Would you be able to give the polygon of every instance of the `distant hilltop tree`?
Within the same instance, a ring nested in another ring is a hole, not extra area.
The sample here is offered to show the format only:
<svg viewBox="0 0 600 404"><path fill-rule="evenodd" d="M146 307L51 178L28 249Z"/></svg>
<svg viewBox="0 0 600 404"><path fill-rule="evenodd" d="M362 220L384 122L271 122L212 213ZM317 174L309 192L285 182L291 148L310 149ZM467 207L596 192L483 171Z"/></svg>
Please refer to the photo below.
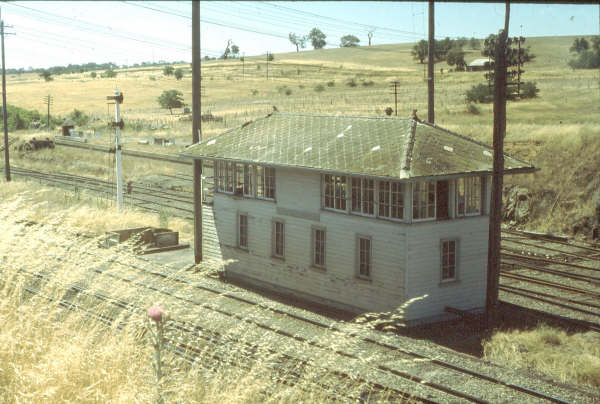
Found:
<svg viewBox="0 0 600 404"><path fill-rule="evenodd" d="M289 33L289 39L292 44L296 46L297 53L298 51L299 53L299 48L305 48L306 44L307 38L306 36L300 36L294 33Z"/></svg>
<svg viewBox="0 0 600 404"><path fill-rule="evenodd" d="M342 37L341 38L340 47L356 47L360 41L356 36L352 35L346 35Z"/></svg>
<svg viewBox="0 0 600 404"><path fill-rule="evenodd" d="M309 33L307 37L311 42L312 45L315 50L317 49L321 49L326 45L326 41L325 40L326 36L321 30L317 28L313 28Z"/></svg>
<svg viewBox="0 0 600 404"><path fill-rule="evenodd" d="M169 76L174 74L174 70L173 66L168 65L163 68L163 73L165 76Z"/></svg>
<svg viewBox="0 0 600 404"><path fill-rule="evenodd" d="M48 70L43 70L39 75L47 82L51 81L53 80L52 73Z"/></svg>
<svg viewBox="0 0 600 404"><path fill-rule="evenodd" d="M169 90L166 90L159 96L157 100L159 104L162 108L170 109L170 113L172 116L172 108L180 108L184 106L183 99L183 95L180 91L173 89Z"/></svg>
<svg viewBox="0 0 600 404"><path fill-rule="evenodd" d="M422 65L427 57L428 51L428 42L425 40L420 40L419 42L414 45L412 51L411 49L411 54L413 58L419 61Z"/></svg>
<svg viewBox="0 0 600 404"><path fill-rule="evenodd" d="M576 38L570 48L570 52L581 53L581 52L589 49L589 45L588 41L584 38L580 38Z"/></svg>
<svg viewBox="0 0 600 404"><path fill-rule="evenodd" d="M576 38L570 50L577 53L577 57L568 62L569 66L574 69L588 69L600 67L600 36L595 36L591 38L591 51L588 41L584 38Z"/></svg>
<svg viewBox="0 0 600 404"><path fill-rule="evenodd" d="M184 74L183 69L179 68L174 71L174 75L177 80L181 80L183 78Z"/></svg>

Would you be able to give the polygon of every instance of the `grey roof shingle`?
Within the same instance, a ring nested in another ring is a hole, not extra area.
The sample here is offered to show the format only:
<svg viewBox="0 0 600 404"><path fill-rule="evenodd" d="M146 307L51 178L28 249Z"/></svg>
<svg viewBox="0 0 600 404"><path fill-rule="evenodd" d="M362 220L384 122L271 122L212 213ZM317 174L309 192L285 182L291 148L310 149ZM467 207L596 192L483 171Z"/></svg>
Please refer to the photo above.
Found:
<svg viewBox="0 0 600 404"><path fill-rule="evenodd" d="M409 118L295 114L291 113L274 112L267 116L245 124L188 147L181 155L194 158L211 159L221 159L278 166L297 167L323 171L405 179L421 177L440 176L467 173L484 173L492 171L492 149L483 144L433 125ZM505 154L505 172L535 171L534 167L530 164Z"/></svg>

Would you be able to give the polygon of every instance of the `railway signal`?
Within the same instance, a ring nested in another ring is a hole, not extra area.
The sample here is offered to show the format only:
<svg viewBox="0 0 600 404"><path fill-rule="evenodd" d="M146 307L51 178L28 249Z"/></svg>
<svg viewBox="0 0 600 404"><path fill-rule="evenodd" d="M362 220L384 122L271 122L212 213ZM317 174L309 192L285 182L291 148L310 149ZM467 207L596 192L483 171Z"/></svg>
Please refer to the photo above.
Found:
<svg viewBox="0 0 600 404"><path fill-rule="evenodd" d="M123 121L120 117L120 105L123 101L123 94L118 92L118 88L115 88L115 96L107 96L107 100L114 100L115 106L115 122L112 122L108 125L115 128L115 149L117 192L117 210L120 214L122 210L123 200L123 189L122 166L122 154L120 140L120 131L124 125Z"/></svg>

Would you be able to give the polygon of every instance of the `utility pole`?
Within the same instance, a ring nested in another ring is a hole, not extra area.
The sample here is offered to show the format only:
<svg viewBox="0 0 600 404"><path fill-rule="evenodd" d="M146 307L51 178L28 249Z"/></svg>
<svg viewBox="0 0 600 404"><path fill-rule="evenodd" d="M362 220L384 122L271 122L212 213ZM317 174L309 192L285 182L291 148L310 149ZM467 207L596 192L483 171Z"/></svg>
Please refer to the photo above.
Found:
<svg viewBox="0 0 600 404"><path fill-rule="evenodd" d="M46 96L42 98L44 99L42 99L45 104L47 104L47 127L49 131L50 129L50 106L53 102L53 97L49 94Z"/></svg>
<svg viewBox="0 0 600 404"><path fill-rule="evenodd" d="M393 88L393 90L395 102L395 113L396 117L398 115L397 112L398 108L397 107L397 91L399 83L398 81L394 81L390 83Z"/></svg>
<svg viewBox="0 0 600 404"><path fill-rule="evenodd" d="M115 96L107 96L107 100L115 100L115 122L111 122L110 126L115 128L115 149L117 192L117 210L120 214L122 210L123 202L123 190L122 167L122 153L120 141L121 130L124 125L122 120L120 117L120 105L123 101L123 94L118 92L118 88L115 88Z"/></svg>
<svg viewBox="0 0 600 404"><path fill-rule="evenodd" d="M428 78L427 76L428 84L428 122L432 124L434 123L434 58L435 50L434 27L434 0L429 0L429 12L428 35Z"/></svg>
<svg viewBox="0 0 600 404"><path fill-rule="evenodd" d="M200 1L192 1L192 105L193 131L192 142L195 144L201 141L201 67L200 52L201 44L200 21ZM194 158L193 165L193 183L194 205L194 260L195 264L199 264L203 260L202 240L203 242L202 213L202 161Z"/></svg>
<svg viewBox="0 0 600 404"><path fill-rule="evenodd" d="M502 193L504 164L503 143L506 130L506 46L508 35L510 5L507 0L506 6L504 30L500 31L495 51L494 96L493 158L492 193L491 193L488 253L487 291L486 296L486 321L489 327L489 320L491 315L498 303L498 296L500 261Z"/></svg>
<svg viewBox="0 0 600 404"><path fill-rule="evenodd" d="M243 72L242 77L244 81L245 78L245 54L244 52L241 59L242 63Z"/></svg>
<svg viewBox="0 0 600 404"><path fill-rule="evenodd" d="M2 92L3 114L4 137L4 141L5 163L5 173L7 182L11 181L9 154L8 129L7 122L7 113L6 90L5 55L4 38L5 32L4 30L5 26L3 21L0 16L0 28L2 63Z"/></svg>
<svg viewBox="0 0 600 404"><path fill-rule="evenodd" d="M266 79L268 80L269 64L269 53L267 50L266 59Z"/></svg>

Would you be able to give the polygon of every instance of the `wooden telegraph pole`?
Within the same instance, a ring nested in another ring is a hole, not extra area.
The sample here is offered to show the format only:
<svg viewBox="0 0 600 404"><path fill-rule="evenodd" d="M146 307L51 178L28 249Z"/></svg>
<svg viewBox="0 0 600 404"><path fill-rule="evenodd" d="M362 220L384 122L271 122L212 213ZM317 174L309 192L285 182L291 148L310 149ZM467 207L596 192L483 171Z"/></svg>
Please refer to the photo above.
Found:
<svg viewBox="0 0 600 404"><path fill-rule="evenodd" d="M506 130L506 44L508 36L508 31L510 11L510 4L506 1L505 23L504 30L500 31L495 51L494 96L493 158L492 191L491 195L488 258L487 291L486 298L486 319L489 325L490 316L498 303L498 292L499 282L502 202L503 173L504 169L503 142Z"/></svg>
<svg viewBox="0 0 600 404"><path fill-rule="evenodd" d="M4 37L5 33L4 28L5 28L4 21L0 19L0 28L1 46L2 68L2 92L3 114L4 138L5 166L5 172L7 182L11 181L9 157L8 127L7 126L7 111L6 94L5 61L5 56Z"/></svg>
<svg viewBox="0 0 600 404"><path fill-rule="evenodd" d="M46 96L42 98L44 99L42 99L45 104L47 104L47 127L49 131L50 129L50 107L53 102L53 97L49 94Z"/></svg>
<svg viewBox="0 0 600 404"><path fill-rule="evenodd" d="M428 84L428 122L432 124L434 123L434 60L435 50L434 27L434 0L429 0L429 11L428 34L428 78L427 76Z"/></svg>
<svg viewBox="0 0 600 404"><path fill-rule="evenodd" d="M194 144L198 143L201 139L201 81L200 46L200 5L199 1L192 1L192 98L193 136L192 140ZM193 183L194 205L194 256L195 264L199 263L203 260L202 241L203 236L202 221L202 161L194 158L193 165Z"/></svg>

